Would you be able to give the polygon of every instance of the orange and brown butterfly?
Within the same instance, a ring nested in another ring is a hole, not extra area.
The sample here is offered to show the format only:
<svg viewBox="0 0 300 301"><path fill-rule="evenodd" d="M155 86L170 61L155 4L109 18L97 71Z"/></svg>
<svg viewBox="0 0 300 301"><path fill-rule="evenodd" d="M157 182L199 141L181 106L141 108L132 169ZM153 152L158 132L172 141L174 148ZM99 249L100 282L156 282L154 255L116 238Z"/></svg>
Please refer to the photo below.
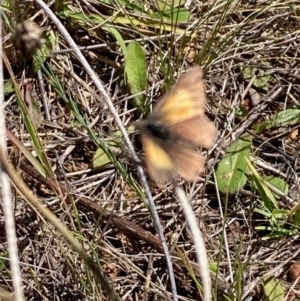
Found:
<svg viewBox="0 0 300 301"><path fill-rule="evenodd" d="M141 135L141 140L145 156L146 167L150 176L154 181L163 182L171 181L180 176L187 181L195 181L200 173L204 171L205 161L204 157L196 150L200 146L207 148L213 145L217 135L217 130L213 123L207 119L204 112L206 101L206 97L202 71L200 67L196 66L185 73L171 89L156 105L148 118L138 123L136 127L139 131Z"/></svg>

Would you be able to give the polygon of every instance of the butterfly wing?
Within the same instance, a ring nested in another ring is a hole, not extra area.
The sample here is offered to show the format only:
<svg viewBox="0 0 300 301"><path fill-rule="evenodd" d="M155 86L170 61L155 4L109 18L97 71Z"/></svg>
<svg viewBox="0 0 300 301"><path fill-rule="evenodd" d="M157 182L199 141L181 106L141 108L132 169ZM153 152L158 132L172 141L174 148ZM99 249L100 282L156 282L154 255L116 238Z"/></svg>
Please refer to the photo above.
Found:
<svg viewBox="0 0 300 301"><path fill-rule="evenodd" d="M217 131L213 123L206 118L204 112L206 101L205 87L202 79L203 77L202 71L200 67L196 66L183 75L168 93L158 102L153 111L153 120L159 119L161 124L167 128L169 132L174 133L178 136L183 138L196 146L202 146L208 148L212 146L217 136Z"/></svg>
<svg viewBox="0 0 300 301"><path fill-rule="evenodd" d="M216 139L217 135L217 130L214 124L210 121L203 115L192 119L182 121L175 124L169 125L167 128L169 132L175 133L179 137L183 138L191 143L196 146L202 146L206 148L211 147Z"/></svg>
<svg viewBox="0 0 300 301"><path fill-rule="evenodd" d="M168 182L177 177L180 176L187 181L195 181L200 173L204 171L205 160L204 157L195 150L180 144L164 143L159 143L154 137L150 138L147 136L142 136L142 141L144 149L147 169L151 178L156 181L161 182Z"/></svg>
<svg viewBox="0 0 300 301"><path fill-rule="evenodd" d="M180 176L187 181L196 181L198 177L199 173L204 172L205 160L203 156L195 150L182 146L174 145L168 149L168 153L173 162L173 166L174 170L172 174L173 178Z"/></svg>
<svg viewBox="0 0 300 301"><path fill-rule="evenodd" d="M171 158L162 146L161 144L157 143L155 137L150 137L146 135L141 135L141 141L143 146L145 157L146 167L151 178L156 181L161 182L168 182L173 179L174 171L174 166Z"/></svg>
<svg viewBox="0 0 300 301"><path fill-rule="evenodd" d="M199 66L193 68L180 77L178 81L171 89L157 104L154 108L153 113L153 118L157 115L162 119L162 123L166 125L170 125L181 122L185 120L193 119L197 116L204 114L205 105L206 101L204 84L202 80L203 76L201 69Z"/></svg>

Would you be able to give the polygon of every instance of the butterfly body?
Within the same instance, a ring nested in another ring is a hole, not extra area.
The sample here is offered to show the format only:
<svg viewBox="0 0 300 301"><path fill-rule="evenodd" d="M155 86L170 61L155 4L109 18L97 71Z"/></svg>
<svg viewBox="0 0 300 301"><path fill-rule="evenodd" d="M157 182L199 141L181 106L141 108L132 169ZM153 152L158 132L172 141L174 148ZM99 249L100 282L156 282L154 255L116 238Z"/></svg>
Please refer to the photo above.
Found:
<svg viewBox="0 0 300 301"><path fill-rule="evenodd" d="M165 141L172 140L172 133L171 133L163 126L158 124L152 123L147 123L144 128L148 133L148 135L152 135L152 136Z"/></svg>
<svg viewBox="0 0 300 301"><path fill-rule="evenodd" d="M150 177L155 181L164 182L170 181L179 176L183 177L186 181L193 181L197 179L199 173L204 171L204 166L205 162L204 158L197 150L198 146L209 147L213 144L217 134L217 131L213 123L206 118L204 111L206 100L202 78L202 72L200 67L194 67L179 79L179 80L173 87L155 106L152 114L145 120L138 123L137 128L141 134L141 140L145 154L146 164Z"/></svg>

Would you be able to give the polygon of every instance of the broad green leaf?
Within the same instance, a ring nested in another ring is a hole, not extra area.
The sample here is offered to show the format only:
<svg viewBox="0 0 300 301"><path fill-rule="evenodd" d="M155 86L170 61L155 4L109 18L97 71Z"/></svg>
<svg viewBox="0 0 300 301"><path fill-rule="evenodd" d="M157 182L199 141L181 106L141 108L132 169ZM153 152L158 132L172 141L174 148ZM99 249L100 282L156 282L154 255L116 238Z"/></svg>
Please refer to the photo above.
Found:
<svg viewBox="0 0 300 301"><path fill-rule="evenodd" d="M283 180L277 177L273 176L264 176L263 179L282 192L286 195L287 195L289 191L289 187L287 183ZM280 198L276 193L275 196L276 198Z"/></svg>
<svg viewBox="0 0 300 301"><path fill-rule="evenodd" d="M190 15L191 15L189 10L185 8L177 8L173 9L165 11L162 19L166 21L173 21L173 23L181 23L188 22L190 19Z"/></svg>
<svg viewBox="0 0 300 301"><path fill-rule="evenodd" d="M95 153L93 159L93 166L96 167L101 167L111 162L111 161L107 154L102 148L98 148ZM111 134L111 136L107 139L106 140L106 145L111 149L119 149L119 147L122 141L122 135L120 131L116 131L116 132Z"/></svg>
<svg viewBox="0 0 300 301"><path fill-rule="evenodd" d="M258 123L255 125L255 129L260 132L264 130L269 129L274 127L278 127L294 125L300 123L300 109L299 109L293 108L295 109L289 109L280 112L271 117L268 121L262 123Z"/></svg>
<svg viewBox="0 0 300 301"><path fill-rule="evenodd" d="M254 181L257 189L263 201L266 208L271 212L276 208L278 208L278 204L273 194L266 184L265 183L264 179L260 176L254 167L248 159L246 158L247 163L250 169L252 174L252 178Z"/></svg>
<svg viewBox="0 0 300 301"><path fill-rule="evenodd" d="M111 161L107 155L102 148L98 148L95 153L93 159L93 167L100 167L104 166L109 163L111 162Z"/></svg>
<svg viewBox="0 0 300 301"><path fill-rule="evenodd" d="M127 77L127 81L130 89L130 93L134 95L143 92L146 88L147 83L146 64L145 55L143 50L139 43L133 40L127 47L127 52L125 60L125 72ZM135 96L133 104L136 107L143 110L145 103L145 94L143 93Z"/></svg>
<svg viewBox="0 0 300 301"><path fill-rule="evenodd" d="M271 277L264 282L264 292L266 297L268 301L284 301L285 297L284 289L283 288L280 281L279 280L272 277Z"/></svg>
<svg viewBox="0 0 300 301"><path fill-rule="evenodd" d="M248 170L246 159L249 157L250 153L251 139L249 135L244 135L230 146L224 157L219 164L216 173L218 187L221 192L226 193L233 194L238 191L246 184L247 180L246 174Z"/></svg>
<svg viewBox="0 0 300 301"><path fill-rule="evenodd" d="M157 0L156 3L160 11L170 10L172 6L175 8L182 6L185 4L186 0Z"/></svg>
<svg viewBox="0 0 300 301"><path fill-rule="evenodd" d="M4 93L7 94L14 92L14 85L12 80L11 79L6 81L5 82L4 89Z"/></svg>

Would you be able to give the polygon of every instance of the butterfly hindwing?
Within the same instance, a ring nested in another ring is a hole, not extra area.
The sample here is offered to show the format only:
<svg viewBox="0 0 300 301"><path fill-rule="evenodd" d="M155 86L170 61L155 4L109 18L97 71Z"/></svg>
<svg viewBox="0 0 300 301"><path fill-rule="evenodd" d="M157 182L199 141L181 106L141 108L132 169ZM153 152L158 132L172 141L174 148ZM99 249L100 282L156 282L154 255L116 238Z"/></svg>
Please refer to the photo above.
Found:
<svg viewBox="0 0 300 301"><path fill-rule="evenodd" d="M159 182L168 182L177 177L177 176L181 176L188 181L195 181L197 178L199 173L203 172L205 163L204 157L194 149L189 148L183 145L178 144L166 143L162 144L155 139L150 139L146 136L141 139L144 146L146 161L146 166L149 173L152 178Z"/></svg>
<svg viewBox="0 0 300 301"><path fill-rule="evenodd" d="M189 120L185 120L172 125L166 126L169 132L173 133L196 146L202 146L208 148L212 146L215 140L217 135L217 131L213 123L214 122L209 121L204 115L202 116L197 116L194 118Z"/></svg>
<svg viewBox="0 0 300 301"><path fill-rule="evenodd" d="M168 153L173 163L174 170L173 174L173 178L180 176L187 181L196 181L198 177L199 173L204 172L205 160L203 156L196 150L188 148L183 146L178 145L174 145L168 149Z"/></svg>
<svg viewBox="0 0 300 301"><path fill-rule="evenodd" d="M143 135L141 140L143 145L143 148L145 153L145 157L146 167L151 178L157 181L162 182L166 182L171 180L174 172L174 165L171 158L161 145L157 142L155 138L154 139L146 135Z"/></svg>

